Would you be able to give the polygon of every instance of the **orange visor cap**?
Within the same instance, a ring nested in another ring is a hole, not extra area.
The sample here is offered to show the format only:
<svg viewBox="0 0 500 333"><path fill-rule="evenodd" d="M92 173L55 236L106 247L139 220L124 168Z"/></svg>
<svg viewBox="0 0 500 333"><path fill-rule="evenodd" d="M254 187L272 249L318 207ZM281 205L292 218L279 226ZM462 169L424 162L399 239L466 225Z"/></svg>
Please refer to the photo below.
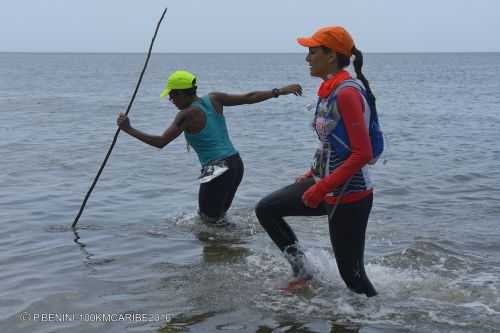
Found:
<svg viewBox="0 0 500 333"><path fill-rule="evenodd" d="M301 45L305 47L313 47L324 46L332 50L332 51L340 53L349 57L352 55L352 50L354 46L354 42L351 36L343 27L337 26L331 26L322 28L314 33L311 37L297 38L297 42Z"/></svg>

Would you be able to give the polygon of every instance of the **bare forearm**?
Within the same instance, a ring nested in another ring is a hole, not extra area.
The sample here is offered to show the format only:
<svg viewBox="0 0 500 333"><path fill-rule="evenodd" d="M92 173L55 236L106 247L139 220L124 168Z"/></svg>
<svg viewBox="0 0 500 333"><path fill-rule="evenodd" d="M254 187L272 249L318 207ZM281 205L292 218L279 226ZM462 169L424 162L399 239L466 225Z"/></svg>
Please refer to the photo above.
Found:
<svg viewBox="0 0 500 333"><path fill-rule="evenodd" d="M128 134L132 136L145 143L158 148L163 148L166 144L161 136L156 136L147 134L132 127L126 129L122 129Z"/></svg>
<svg viewBox="0 0 500 333"><path fill-rule="evenodd" d="M244 95L246 103L247 104L252 104L257 103L276 97L274 92L271 90L267 90L269 91L258 91L250 92Z"/></svg>
<svg viewBox="0 0 500 333"><path fill-rule="evenodd" d="M298 96L302 95L302 89L300 85L296 84L286 86L282 87L264 91L255 91L240 95L236 95L216 92L210 94L212 99L222 106L233 106L247 104L252 104L257 103L276 97L283 95L293 94Z"/></svg>

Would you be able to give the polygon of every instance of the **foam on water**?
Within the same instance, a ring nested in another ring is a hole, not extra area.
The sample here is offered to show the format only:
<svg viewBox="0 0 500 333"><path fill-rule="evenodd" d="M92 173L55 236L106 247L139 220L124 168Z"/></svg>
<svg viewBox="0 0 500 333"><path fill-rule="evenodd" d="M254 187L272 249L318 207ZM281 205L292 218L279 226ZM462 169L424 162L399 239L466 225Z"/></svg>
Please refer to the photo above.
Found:
<svg viewBox="0 0 500 333"><path fill-rule="evenodd" d="M205 222L201 219L197 213L183 213L168 220L160 227L166 230L173 227L186 232L194 234L201 240L210 241L222 241L235 242L248 240L257 233L258 228L258 224L251 209L231 209L226 217L224 223L220 224L213 224ZM161 235L161 230L155 229L154 234Z"/></svg>
<svg viewBox="0 0 500 333"><path fill-rule="evenodd" d="M419 268L412 268L407 265L400 267L388 266L375 261L366 264L366 271L380 295L370 299L350 292L342 281L330 250L313 248L306 251L308 269L314 273L314 281L307 292L295 293L282 293L277 288L276 281L291 279L291 270L279 251L267 249L263 252L247 257L250 272L260 277L263 289L254 299L255 305L264 310L271 310L301 318L309 316L327 319L332 317L358 323L375 323L412 329L417 328L422 317L426 317L432 322L458 328L470 328L478 323L471 323L471 312L481 318L485 328L494 326L499 320L499 312L494 309L498 306L498 301L494 296L488 300L483 299L492 291L496 295L496 287L485 288L484 282L476 291L480 295L470 296L470 285L463 285L465 279L455 274L443 274L443 269L430 266ZM473 301L478 297L488 304ZM492 276L487 276L484 280L491 283ZM400 255L402 260L405 260L405 250ZM495 277L495 284L500 281Z"/></svg>

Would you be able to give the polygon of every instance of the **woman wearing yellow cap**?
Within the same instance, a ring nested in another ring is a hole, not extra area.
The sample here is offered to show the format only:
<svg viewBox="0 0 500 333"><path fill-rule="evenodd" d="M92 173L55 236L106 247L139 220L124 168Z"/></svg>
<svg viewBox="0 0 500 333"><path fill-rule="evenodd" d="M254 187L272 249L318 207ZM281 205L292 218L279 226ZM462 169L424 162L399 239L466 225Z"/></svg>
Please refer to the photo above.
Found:
<svg viewBox="0 0 500 333"><path fill-rule="evenodd" d="M187 142L196 152L202 166L199 193L199 214L206 221L215 223L222 222L226 212L229 208L242 178L244 167L238 152L231 143L223 113L224 107L256 103L280 96L289 94L302 95L302 89L298 83L266 91L256 91L245 94L235 95L218 92L213 92L201 97L197 96L196 76L189 72L180 70L170 74L165 88L161 94L161 97L169 96L170 100L179 110L172 124L159 136L144 133L131 126L128 118L121 112L116 122L123 131L148 144L160 148L164 147L184 132Z"/></svg>
<svg viewBox="0 0 500 333"><path fill-rule="evenodd" d="M347 285L353 292L374 296L376 292L365 272L363 258L366 226L372 205L372 187L366 166L375 156L366 118L375 108L375 100L368 83L361 70L362 64L362 53L357 50L351 37L344 28L337 26L322 28L309 38L298 38L298 44L310 48L306 60L310 68L310 74L323 80L318 91L318 100L312 125L319 139L319 147L314 157L311 169L296 179L295 183L274 192L262 199L256 207L256 214L261 224L278 247L282 250L292 266L294 274L297 278L293 283L303 283L313 277L312 273L307 271L304 264L305 256L298 243L297 237L283 218L287 216L319 216L328 215L330 237L340 274ZM345 69L350 63L350 58L354 54L354 70L361 82L353 80Z"/></svg>

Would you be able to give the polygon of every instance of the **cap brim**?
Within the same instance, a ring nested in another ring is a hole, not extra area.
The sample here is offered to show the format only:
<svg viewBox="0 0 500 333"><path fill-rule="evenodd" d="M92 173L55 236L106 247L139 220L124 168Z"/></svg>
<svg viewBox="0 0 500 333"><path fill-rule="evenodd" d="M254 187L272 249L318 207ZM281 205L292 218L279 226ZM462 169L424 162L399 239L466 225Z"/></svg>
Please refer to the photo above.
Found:
<svg viewBox="0 0 500 333"><path fill-rule="evenodd" d="M167 88L165 88L160 95L160 98L164 98L165 97L170 93L171 89Z"/></svg>
<svg viewBox="0 0 500 333"><path fill-rule="evenodd" d="M320 42L312 38L297 38L297 42L302 46L307 47L317 47L322 45Z"/></svg>

